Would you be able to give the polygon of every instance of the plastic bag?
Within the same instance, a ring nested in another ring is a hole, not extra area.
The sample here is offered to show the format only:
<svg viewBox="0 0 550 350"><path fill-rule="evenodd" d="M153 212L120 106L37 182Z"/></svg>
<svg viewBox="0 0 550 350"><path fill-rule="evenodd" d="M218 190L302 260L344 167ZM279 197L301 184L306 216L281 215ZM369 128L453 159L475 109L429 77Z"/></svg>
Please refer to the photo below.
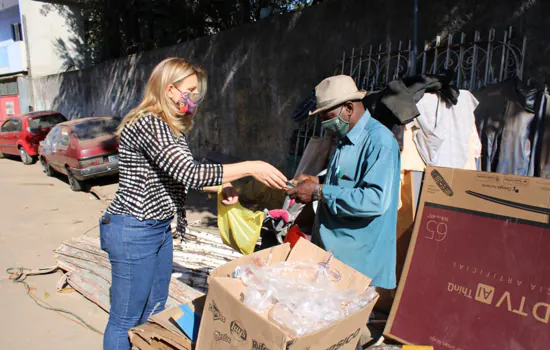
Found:
<svg viewBox="0 0 550 350"><path fill-rule="evenodd" d="M237 267L233 276L240 279L247 287L243 301L245 305L260 313L267 313L268 318L294 336L302 336L324 328L338 321L367 306L377 295L375 289L371 287L361 293L357 290L352 289L342 290L336 289L331 280L334 273L330 268L331 257L327 262L319 263L303 261L287 261L275 263L271 265L258 262Z"/></svg>
<svg viewBox="0 0 550 350"><path fill-rule="evenodd" d="M243 254L247 255L253 253L255 246L260 234L264 217L264 212L254 212L241 206L240 203L228 206L221 204L223 198L221 185L218 192L218 202L217 206L218 212L218 225L223 242Z"/></svg>

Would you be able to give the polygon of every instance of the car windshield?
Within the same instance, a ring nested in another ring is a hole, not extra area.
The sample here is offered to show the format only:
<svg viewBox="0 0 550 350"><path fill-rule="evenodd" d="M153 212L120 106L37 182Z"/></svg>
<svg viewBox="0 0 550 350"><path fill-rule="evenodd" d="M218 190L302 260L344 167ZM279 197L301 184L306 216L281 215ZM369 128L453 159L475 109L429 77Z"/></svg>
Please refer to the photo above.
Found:
<svg viewBox="0 0 550 350"><path fill-rule="evenodd" d="M73 129L78 139L82 141L85 140L89 140L100 137L105 136L113 135L115 132L119 124L119 120L115 118L107 118L103 119L97 119L84 122L74 125Z"/></svg>
<svg viewBox="0 0 550 350"><path fill-rule="evenodd" d="M60 123L66 122L68 120L61 114L52 114L50 115L44 115L40 117L34 117L29 119L29 127L33 130L47 129L52 127Z"/></svg>
<svg viewBox="0 0 550 350"><path fill-rule="evenodd" d="M66 121L66 118L61 114L54 114L52 115L48 115L37 117L33 117L29 119L29 126L31 130L38 130L50 128L58 124Z"/></svg>

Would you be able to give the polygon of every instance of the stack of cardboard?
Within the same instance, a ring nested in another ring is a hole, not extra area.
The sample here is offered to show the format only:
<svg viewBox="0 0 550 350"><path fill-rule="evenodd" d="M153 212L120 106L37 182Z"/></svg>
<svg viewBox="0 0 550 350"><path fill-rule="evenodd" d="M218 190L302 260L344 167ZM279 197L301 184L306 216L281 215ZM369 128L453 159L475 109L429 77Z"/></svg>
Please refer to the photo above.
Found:
<svg viewBox="0 0 550 350"><path fill-rule="evenodd" d="M159 349L170 350L191 350L192 345L192 341L189 336L184 333L177 325L177 319L181 314L179 307L174 307L165 310L149 318L148 322L137 327L133 328L129 331L130 339L134 350L155 350ZM200 297L187 304L192 311L198 314L202 314L205 300L205 297Z"/></svg>

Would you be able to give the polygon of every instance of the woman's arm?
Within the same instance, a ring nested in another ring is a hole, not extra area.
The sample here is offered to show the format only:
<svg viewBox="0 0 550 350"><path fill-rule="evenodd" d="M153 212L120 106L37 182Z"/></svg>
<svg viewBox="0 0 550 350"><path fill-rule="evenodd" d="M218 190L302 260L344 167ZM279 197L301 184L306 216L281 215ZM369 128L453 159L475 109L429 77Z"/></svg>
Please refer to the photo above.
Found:
<svg viewBox="0 0 550 350"><path fill-rule="evenodd" d="M273 188L281 189L285 188L287 179L281 172L271 165L262 161L248 161L245 162L223 165L223 183L230 182L248 176L252 176L257 180L267 186Z"/></svg>
<svg viewBox="0 0 550 350"><path fill-rule="evenodd" d="M222 182L224 183L224 187L231 186L230 182L249 176L253 176L257 180L269 187L273 188L282 189L286 187L287 178L277 169L268 163L261 161L249 161L223 165L223 177ZM208 186L203 188L203 191L213 193L218 191L218 186Z"/></svg>
<svg viewBox="0 0 550 350"><path fill-rule="evenodd" d="M252 176L265 185L274 188L283 189L287 180L283 174L268 163L257 161L244 162L225 165L213 164L200 164L195 162L186 142L178 144L169 127L165 122L153 116L146 116L141 118L132 127L135 141L142 151L162 170L176 181L191 188L197 189L212 186L216 186L246 177Z"/></svg>

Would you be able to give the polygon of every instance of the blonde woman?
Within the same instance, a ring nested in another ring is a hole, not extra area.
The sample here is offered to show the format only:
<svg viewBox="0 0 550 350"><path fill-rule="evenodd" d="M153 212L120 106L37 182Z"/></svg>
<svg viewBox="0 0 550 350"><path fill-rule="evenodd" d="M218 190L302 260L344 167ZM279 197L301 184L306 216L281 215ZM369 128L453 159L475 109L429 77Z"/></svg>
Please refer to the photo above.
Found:
<svg viewBox="0 0 550 350"><path fill-rule="evenodd" d="M223 184L224 204L234 204L237 200L237 195L229 182L248 176L252 176L269 187L283 189L287 178L274 167L264 162L256 161L225 165L195 164L184 134L191 128L196 109L206 91L206 72L180 58L169 58L157 65L150 76L143 101L124 118L118 131L120 136L119 160L120 182L115 198L100 221L101 248L108 253L112 268L111 306L110 315L104 338L104 348L109 350L130 349L127 330L144 322L151 313L163 310L167 298L173 260L171 222L176 213L178 218L178 229L183 230L186 224L184 206L188 188L215 191L218 186Z"/></svg>

